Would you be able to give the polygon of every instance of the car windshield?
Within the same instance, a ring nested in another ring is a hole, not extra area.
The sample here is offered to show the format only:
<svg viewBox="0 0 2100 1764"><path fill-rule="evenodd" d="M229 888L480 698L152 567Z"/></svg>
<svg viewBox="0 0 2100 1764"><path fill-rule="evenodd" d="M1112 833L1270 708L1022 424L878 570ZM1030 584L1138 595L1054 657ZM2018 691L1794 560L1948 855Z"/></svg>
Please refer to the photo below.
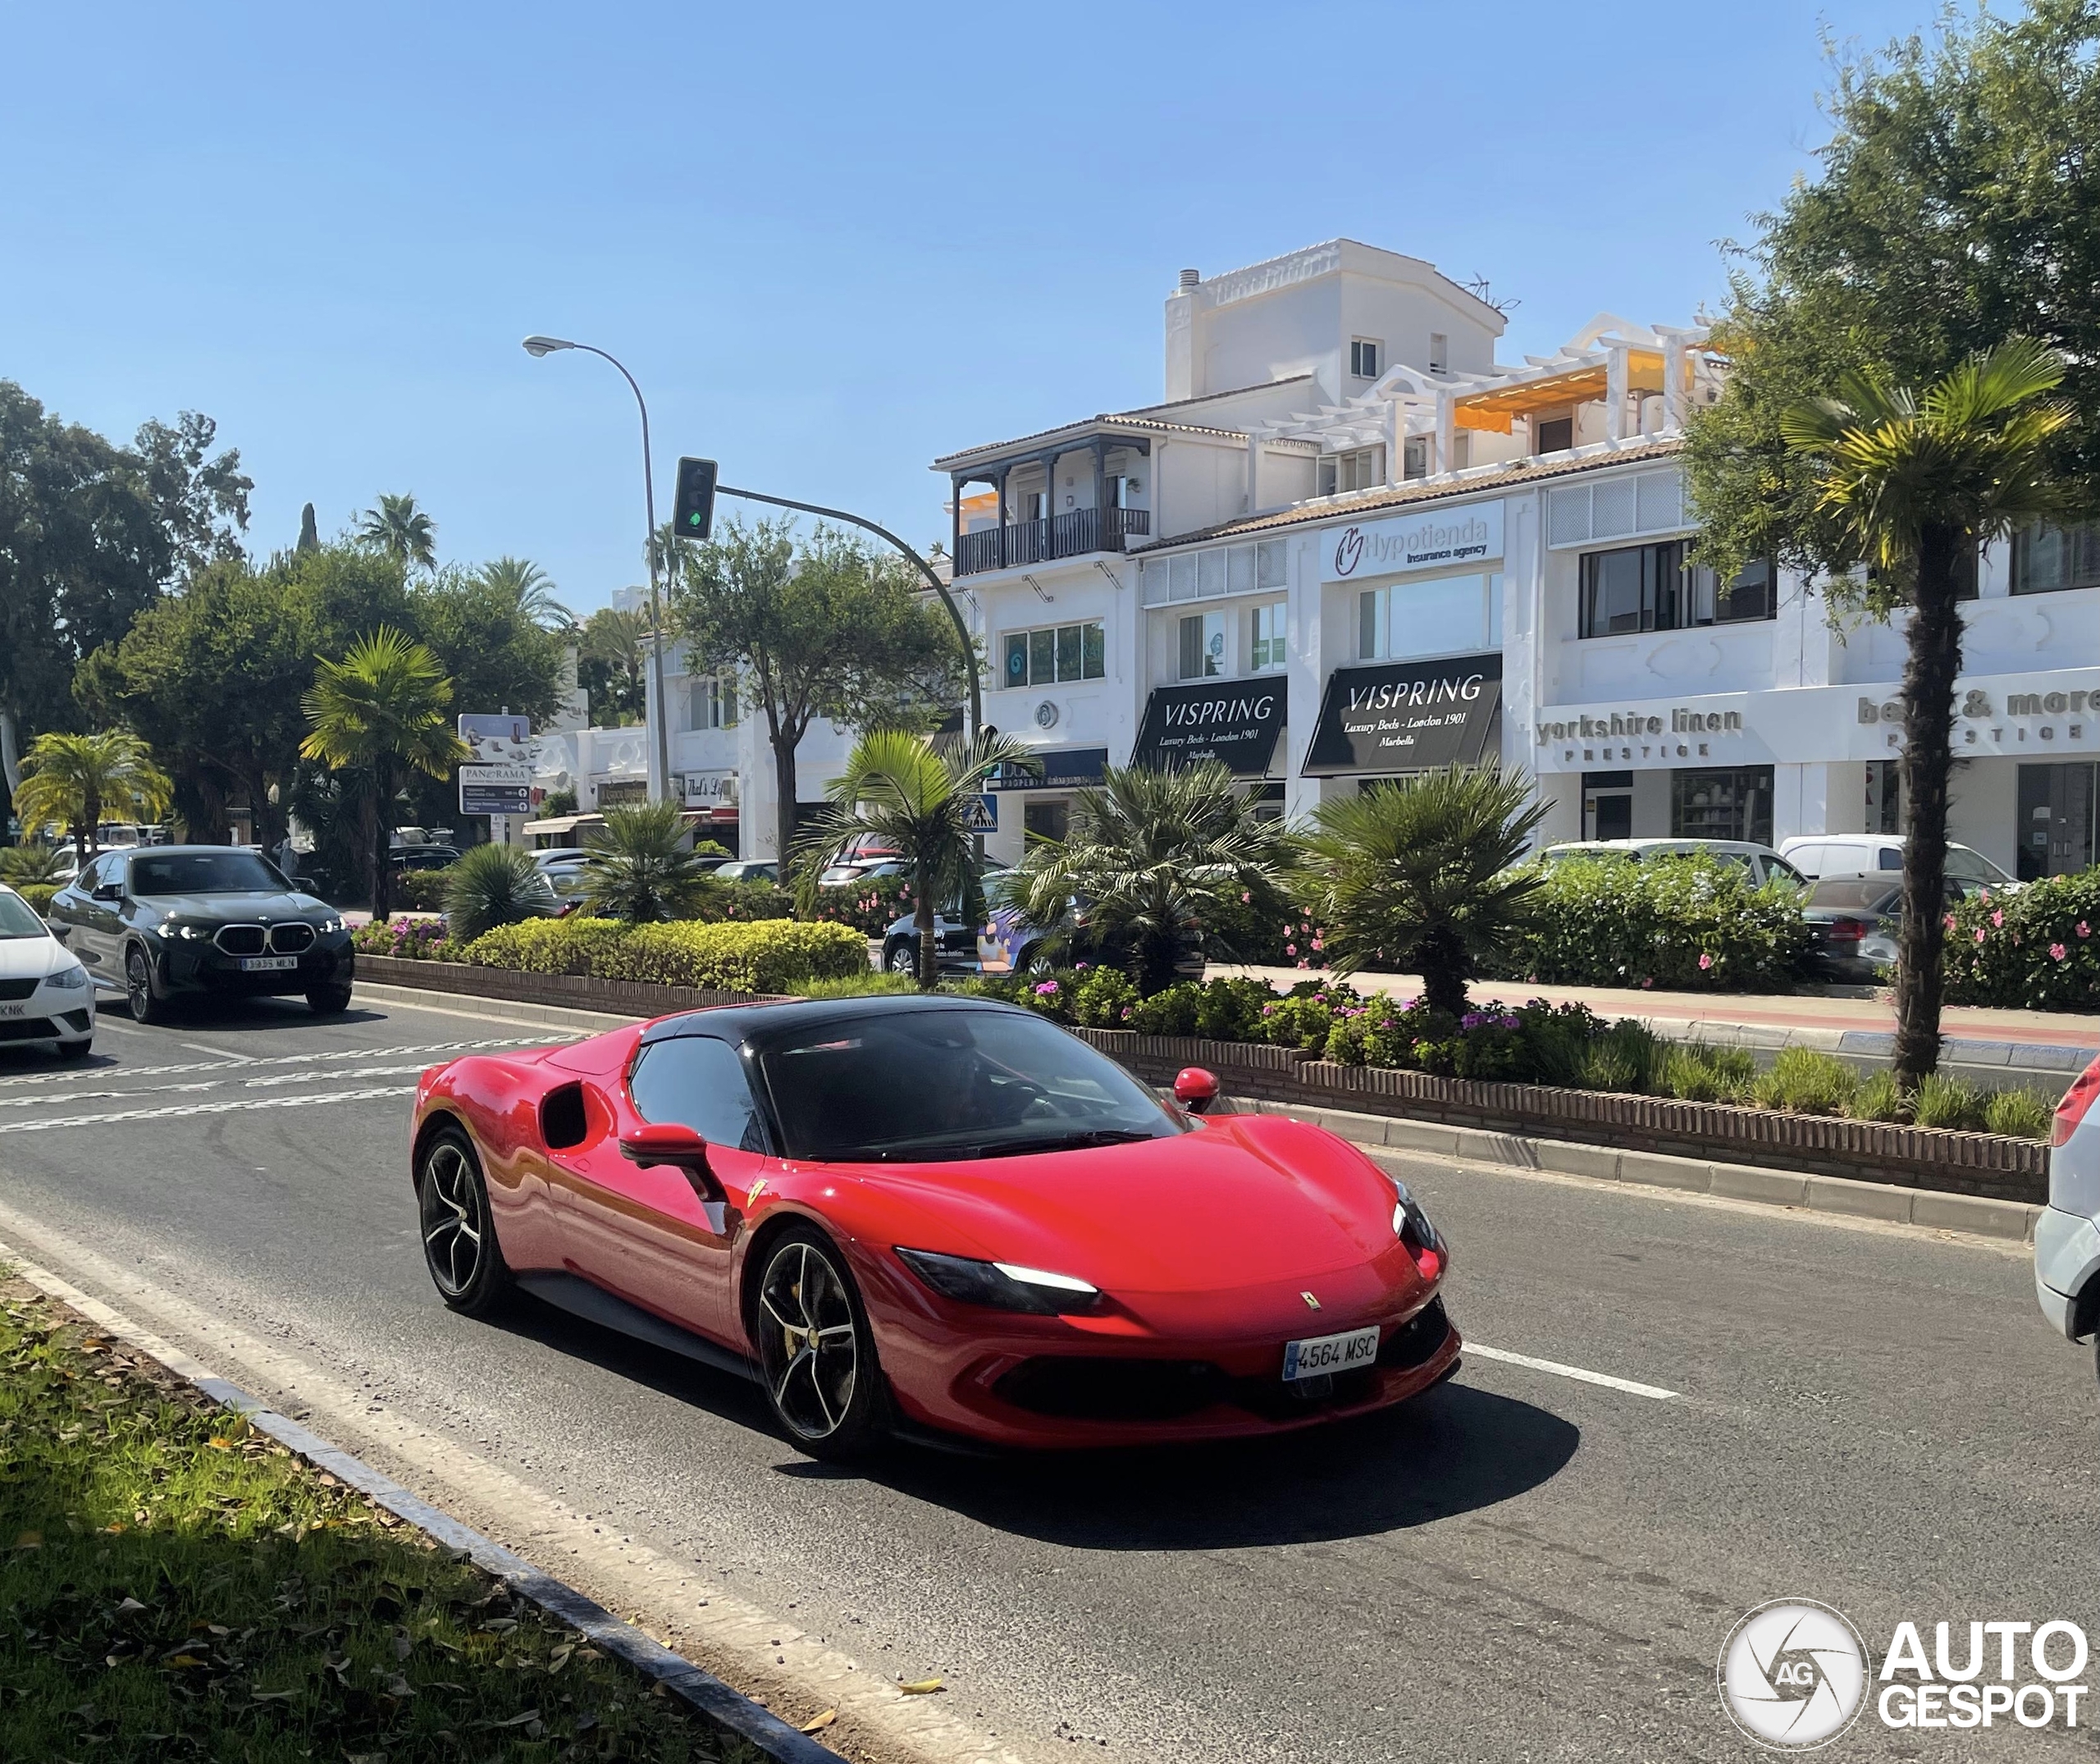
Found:
<svg viewBox="0 0 2100 1764"><path fill-rule="evenodd" d="M1814 884L1803 903L1807 907L1858 912L1882 912L1897 896L1885 880L1849 878L1820 881Z"/></svg>
<svg viewBox="0 0 2100 1764"><path fill-rule="evenodd" d="M14 939L43 937L48 935L43 921L21 896L0 889L0 939Z"/></svg>
<svg viewBox="0 0 2100 1764"><path fill-rule="evenodd" d="M1015 1011L959 1008L879 1012L817 1024L764 1047L760 1059L789 1158L829 1161L947 1161L1080 1148L1171 1136L1185 1130L1172 1115L1121 1067L1041 1018Z"/></svg>
<svg viewBox="0 0 2100 1764"><path fill-rule="evenodd" d="M241 893L283 893L290 886L272 866L257 854L229 848L222 851L194 852L134 857L130 863L130 892L135 897Z"/></svg>

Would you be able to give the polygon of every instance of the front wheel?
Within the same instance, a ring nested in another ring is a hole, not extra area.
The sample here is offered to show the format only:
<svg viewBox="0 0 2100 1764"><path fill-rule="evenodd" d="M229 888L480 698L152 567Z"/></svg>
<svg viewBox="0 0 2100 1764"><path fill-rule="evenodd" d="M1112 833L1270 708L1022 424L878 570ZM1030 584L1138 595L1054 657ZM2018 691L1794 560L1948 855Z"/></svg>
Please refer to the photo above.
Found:
<svg viewBox="0 0 2100 1764"><path fill-rule="evenodd" d="M793 1227L769 1248L757 1288L752 1323L771 1406L792 1443L813 1457L841 1461L864 1455L881 1437L884 1410L882 1378L864 1308L838 1250L817 1230Z"/></svg>
<svg viewBox="0 0 2100 1764"><path fill-rule="evenodd" d="M352 996L351 988L346 985L326 985L310 989L305 994L306 1001L313 1012L323 1015L339 1014L349 1008Z"/></svg>
<svg viewBox="0 0 2100 1764"><path fill-rule="evenodd" d="M169 1012L167 1001L154 993L150 970L144 952L135 944L126 953L125 966L126 1001L133 1021L142 1025L156 1025L167 1021Z"/></svg>
<svg viewBox="0 0 2100 1764"><path fill-rule="evenodd" d="M420 1227L428 1268L441 1299L448 1307L468 1316L485 1316L497 1308L511 1291L511 1277L495 1235L482 1168L468 1135L454 1125L441 1129L427 1144L416 1175Z"/></svg>
<svg viewBox="0 0 2100 1764"><path fill-rule="evenodd" d="M92 1037L58 1042L57 1049L58 1058L66 1061L75 1061L87 1058L92 1049Z"/></svg>

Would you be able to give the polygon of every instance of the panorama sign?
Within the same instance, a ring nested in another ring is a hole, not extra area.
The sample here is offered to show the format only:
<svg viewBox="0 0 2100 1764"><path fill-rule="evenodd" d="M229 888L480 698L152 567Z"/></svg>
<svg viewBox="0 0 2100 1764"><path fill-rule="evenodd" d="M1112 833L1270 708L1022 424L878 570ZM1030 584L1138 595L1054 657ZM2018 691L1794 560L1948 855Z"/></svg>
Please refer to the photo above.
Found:
<svg viewBox="0 0 2100 1764"><path fill-rule="evenodd" d="M1328 582L1351 582L1405 572L1480 564L1504 557L1504 502L1498 500L1427 514L1353 523L1322 536L1322 579Z"/></svg>

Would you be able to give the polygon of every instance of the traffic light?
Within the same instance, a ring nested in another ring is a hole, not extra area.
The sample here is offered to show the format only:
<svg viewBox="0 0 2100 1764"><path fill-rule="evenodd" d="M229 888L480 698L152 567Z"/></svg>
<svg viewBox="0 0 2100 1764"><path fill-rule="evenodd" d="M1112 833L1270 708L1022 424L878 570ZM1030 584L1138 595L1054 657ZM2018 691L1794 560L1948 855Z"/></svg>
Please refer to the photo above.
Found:
<svg viewBox="0 0 2100 1764"><path fill-rule="evenodd" d="M681 538L705 541L710 535L718 470L717 461L683 456L678 461L673 516L673 532Z"/></svg>

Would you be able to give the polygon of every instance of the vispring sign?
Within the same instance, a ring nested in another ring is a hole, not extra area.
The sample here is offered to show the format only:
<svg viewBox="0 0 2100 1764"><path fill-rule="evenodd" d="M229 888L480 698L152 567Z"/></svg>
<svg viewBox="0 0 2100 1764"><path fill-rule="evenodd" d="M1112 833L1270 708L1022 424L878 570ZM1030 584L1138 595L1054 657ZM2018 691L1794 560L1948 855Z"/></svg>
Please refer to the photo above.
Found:
<svg viewBox="0 0 2100 1764"><path fill-rule="evenodd" d="M1504 556L1504 502L1498 500L1454 509L1351 524L1323 535L1323 579L1329 583L1356 581L1412 571L1475 566Z"/></svg>

